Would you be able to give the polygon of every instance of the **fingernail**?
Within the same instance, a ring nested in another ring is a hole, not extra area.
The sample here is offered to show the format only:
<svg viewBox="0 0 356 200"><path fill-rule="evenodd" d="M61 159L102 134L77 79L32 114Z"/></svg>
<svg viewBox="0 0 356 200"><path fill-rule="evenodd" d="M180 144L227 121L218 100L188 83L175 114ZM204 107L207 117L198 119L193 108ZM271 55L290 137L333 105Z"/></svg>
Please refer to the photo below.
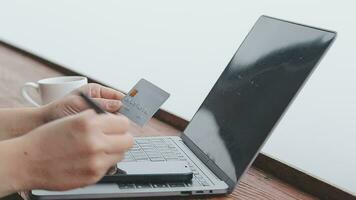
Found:
<svg viewBox="0 0 356 200"><path fill-rule="evenodd" d="M119 109L121 105L121 102L119 101L110 101L109 103L108 101L107 108L109 110L115 111Z"/></svg>

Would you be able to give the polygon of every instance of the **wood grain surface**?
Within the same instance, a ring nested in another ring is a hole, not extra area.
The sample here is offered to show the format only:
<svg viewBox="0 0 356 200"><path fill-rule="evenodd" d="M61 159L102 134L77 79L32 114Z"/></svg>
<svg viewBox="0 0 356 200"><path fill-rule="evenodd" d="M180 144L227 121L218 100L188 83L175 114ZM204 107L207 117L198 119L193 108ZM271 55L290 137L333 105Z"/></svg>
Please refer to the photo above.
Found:
<svg viewBox="0 0 356 200"><path fill-rule="evenodd" d="M60 71L55 70L44 64L1 44L0 45L0 107L10 107L31 106L21 97L20 90L21 86L26 82L31 81L36 81L43 78L58 76L63 75L67 75ZM305 193L275 177L253 167L252 166L243 177L241 182L235 189L232 194L219 196L207 197L203 197L201 198L218 199L265 200L263 199L270 200L274 199L279 200L306 200L319 199L317 198ZM173 127L156 119L152 119L148 125L143 128L132 125L130 129L131 132L136 135L175 135L179 134L179 131ZM20 199L20 197L16 195L12 195L10 196L3 199Z"/></svg>

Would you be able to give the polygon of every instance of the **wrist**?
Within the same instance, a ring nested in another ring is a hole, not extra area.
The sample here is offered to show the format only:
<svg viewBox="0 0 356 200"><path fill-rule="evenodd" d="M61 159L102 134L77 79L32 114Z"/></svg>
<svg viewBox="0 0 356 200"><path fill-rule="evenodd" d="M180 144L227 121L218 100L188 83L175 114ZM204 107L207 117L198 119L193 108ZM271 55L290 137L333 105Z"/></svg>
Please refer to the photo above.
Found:
<svg viewBox="0 0 356 200"><path fill-rule="evenodd" d="M11 186L12 190L16 192L30 190L35 188L35 182L36 176L35 172L33 165L33 153L30 148L30 143L28 135L23 136L19 137L9 140L7 145L8 153L8 168L9 166L8 174L10 178L9 182Z"/></svg>
<svg viewBox="0 0 356 200"><path fill-rule="evenodd" d="M0 196L2 196L17 192L26 189L25 185L27 184L25 179L23 175L23 152L21 155L21 150L22 150L19 138L11 139L0 142L0 157L3 162L1 163L0 168L0 175L1 179L0 184Z"/></svg>

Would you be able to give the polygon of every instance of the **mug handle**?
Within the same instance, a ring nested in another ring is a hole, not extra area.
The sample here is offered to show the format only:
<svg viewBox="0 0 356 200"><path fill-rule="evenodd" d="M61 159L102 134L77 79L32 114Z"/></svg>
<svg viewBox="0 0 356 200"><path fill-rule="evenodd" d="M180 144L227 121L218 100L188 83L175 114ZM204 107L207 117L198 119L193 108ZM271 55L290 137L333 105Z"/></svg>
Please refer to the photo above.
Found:
<svg viewBox="0 0 356 200"><path fill-rule="evenodd" d="M30 82L28 82L24 84L21 90L22 95L28 102L34 106L39 107L40 107L40 104L31 98L27 91L27 89L31 89L29 88L35 89L36 92L39 93L39 85L36 83Z"/></svg>

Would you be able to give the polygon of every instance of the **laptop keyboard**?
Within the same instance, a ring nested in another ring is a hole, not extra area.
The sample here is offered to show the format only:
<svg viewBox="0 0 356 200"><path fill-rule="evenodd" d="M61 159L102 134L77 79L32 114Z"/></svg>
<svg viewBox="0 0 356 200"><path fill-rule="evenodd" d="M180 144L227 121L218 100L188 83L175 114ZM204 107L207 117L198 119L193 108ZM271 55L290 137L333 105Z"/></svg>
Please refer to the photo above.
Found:
<svg viewBox="0 0 356 200"><path fill-rule="evenodd" d="M120 162L133 162L150 161L154 162L175 161L186 161L190 168L193 173L193 177L191 182L164 183L132 184L119 184L119 189L135 189L158 188L173 188L188 187L205 186L209 186L210 184L193 163L183 154L179 150L175 143L169 138L136 138L133 147L127 152L125 154L124 159Z"/></svg>

